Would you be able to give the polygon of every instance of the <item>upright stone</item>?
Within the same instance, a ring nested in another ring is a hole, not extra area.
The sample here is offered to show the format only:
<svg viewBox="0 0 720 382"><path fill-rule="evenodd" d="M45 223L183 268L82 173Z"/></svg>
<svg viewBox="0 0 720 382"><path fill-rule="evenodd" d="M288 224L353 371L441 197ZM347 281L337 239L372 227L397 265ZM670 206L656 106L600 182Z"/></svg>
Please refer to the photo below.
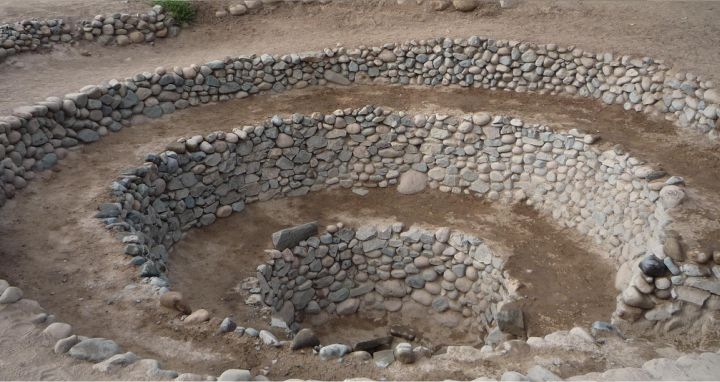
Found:
<svg viewBox="0 0 720 382"><path fill-rule="evenodd" d="M310 222L293 227L284 229L276 232L272 234L272 239L274 247L278 250L282 250L294 247L302 241L318 233L318 226L317 222Z"/></svg>

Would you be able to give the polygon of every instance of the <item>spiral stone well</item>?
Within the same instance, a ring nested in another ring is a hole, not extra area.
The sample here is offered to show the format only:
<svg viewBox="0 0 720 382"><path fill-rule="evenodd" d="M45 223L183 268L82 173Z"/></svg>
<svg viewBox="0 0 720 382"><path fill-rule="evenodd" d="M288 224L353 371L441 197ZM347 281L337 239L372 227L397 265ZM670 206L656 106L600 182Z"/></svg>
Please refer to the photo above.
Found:
<svg viewBox="0 0 720 382"><path fill-rule="evenodd" d="M679 236L668 228L686 195L683 179L666 173L582 130L556 131L547 126L482 111L467 115L421 114L370 105L322 114L275 116L263 123L183 138L168 144L165 151L147 155L145 163L122 174L110 187L112 200L100 205L97 216L109 229L120 233L125 253L141 278L164 281L173 246L192 228L208 226L254 203L339 188L361 193L370 188L395 188L404 195L434 189L450 194L471 195L498 203L523 203L593 241L617 268L616 286L619 293L614 319L625 324L681 326L683 314L710 316L720 305L720 269L712 256L685 256ZM637 59L585 52L576 48L501 41L472 37L465 39L435 39L353 49L337 48L314 53L236 57L172 70L161 68L122 80L115 80L20 109L0 122L1 206L38 173L55 165L76 145L95 142L110 132L184 109L215 101L238 102L248 96L318 85L346 86L356 84L478 87L590 97L634 111L662 115L709 138L716 136L720 100L712 84L691 75L674 75L668 66L649 58ZM293 333L307 314L349 315L368 309L398 312L408 304L418 304L438 312L462 313L466 328L487 334L504 325L498 320L504 305L521 300L504 268L506 256L485 243L485 238L448 228L438 229L393 225L334 228L270 252L266 263L256 265L262 299Z"/></svg>

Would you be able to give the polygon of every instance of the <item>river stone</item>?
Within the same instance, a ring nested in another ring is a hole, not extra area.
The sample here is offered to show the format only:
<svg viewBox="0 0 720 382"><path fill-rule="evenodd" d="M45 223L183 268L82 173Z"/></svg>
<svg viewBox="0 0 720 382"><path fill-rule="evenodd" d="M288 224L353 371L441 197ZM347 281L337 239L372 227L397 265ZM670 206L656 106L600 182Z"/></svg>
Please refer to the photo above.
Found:
<svg viewBox="0 0 720 382"><path fill-rule="evenodd" d="M356 298L351 298L346 300L339 303L336 308L336 313L339 315L350 315L355 313L358 309L360 304L360 300Z"/></svg>
<svg viewBox="0 0 720 382"><path fill-rule="evenodd" d="M291 348L292 350L296 350L318 346L320 343L319 339L311 329L305 328L299 331L295 336L292 343Z"/></svg>
<svg viewBox="0 0 720 382"><path fill-rule="evenodd" d="M227 369L218 377L218 381L248 381L252 380L252 377L250 371L242 369Z"/></svg>
<svg viewBox="0 0 720 382"><path fill-rule="evenodd" d="M669 209L673 208L680 204L684 198L685 194L684 190L680 187L675 185L669 185L662 188L659 193L661 203L664 208Z"/></svg>
<svg viewBox="0 0 720 382"><path fill-rule="evenodd" d="M411 294L411 298L415 301L425 306L429 306L432 304L433 296L429 293L423 289L415 289Z"/></svg>
<svg viewBox="0 0 720 382"><path fill-rule="evenodd" d="M187 316L184 321L187 324L195 324L204 322L209 320L210 318L210 314L207 310L203 309L198 309L198 310Z"/></svg>
<svg viewBox="0 0 720 382"><path fill-rule="evenodd" d="M229 317L225 317L227 318L224 318L220 325L219 330L222 333L232 332L237 328L237 324Z"/></svg>
<svg viewBox="0 0 720 382"><path fill-rule="evenodd" d="M262 330L259 332L259 336L262 341L265 345L274 346L278 344L280 342L274 334L266 330Z"/></svg>
<svg viewBox="0 0 720 382"><path fill-rule="evenodd" d="M0 279L0 295L2 295L2 294L6 289L10 287L9 283L6 280Z"/></svg>
<svg viewBox="0 0 720 382"><path fill-rule="evenodd" d="M380 368L386 368L395 361L394 352L393 350L381 350L373 353L373 360L376 366Z"/></svg>
<svg viewBox="0 0 720 382"><path fill-rule="evenodd" d="M129 352L122 354L117 354L97 364L93 365L93 369L97 370L104 373L112 373L118 370L120 368L132 364L138 360L138 356L131 352Z"/></svg>
<svg viewBox="0 0 720 382"><path fill-rule="evenodd" d="M408 170L401 175L398 183L397 190L399 193L408 195L417 193L422 192L425 188L427 184L427 175L421 172L414 170Z"/></svg>
<svg viewBox="0 0 720 382"><path fill-rule="evenodd" d="M189 315L192 311L180 292L171 291L165 293L161 295L159 301L160 305L167 308L176 310L184 314Z"/></svg>
<svg viewBox="0 0 720 382"><path fill-rule="evenodd" d="M629 306L644 309L650 309L654 307L654 303L648 296L644 295L633 286L631 286L622 291L622 298L623 302Z"/></svg>
<svg viewBox="0 0 720 382"><path fill-rule="evenodd" d="M72 333L72 326L66 323L56 322L49 325L43 332L43 333L51 338L56 340L65 338L69 337Z"/></svg>
<svg viewBox="0 0 720 382"><path fill-rule="evenodd" d="M12 286L5 289L0 296L0 304L10 304L15 303L23 298L23 294L22 289Z"/></svg>
<svg viewBox="0 0 720 382"><path fill-rule="evenodd" d="M662 260L653 255L647 255L638 265L644 274L650 277L659 277L664 276L668 273L668 269Z"/></svg>
<svg viewBox="0 0 720 382"><path fill-rule="evenodd" d="M452 3L456 10L463 12L467 12L472 11L477 8L478 4L478 0L453 0Z"/></svg>
<svg viewBox="0 0 720 382"><path fill-rule="evenodd" d="M341 74L331 70L326 70L323 75L325 79L329 82L340 85L346 86L351 84L351 81L347 78Z"/></svg>
<svg viewBox="0 0 720 382"><path fill-rule="evenodd" d="M406 293L405 292L405 284L399 280L390 280L382 281L378 282L375 287L376 292L385 297L404 297Z"/></svg>
<svg viewBox="0 0 720 382"><path fill-rule="evenodd" d="M347 345L341 344L331 344L320 348L319 355L322 360L327 360L332 359L339 358L350 352L352 350Z"/></svg>
<svg viewBox="0 0 720 382"><path fill-rule="evenodd" d="M114 341L102 338L91 338L82 341L74 346L69 351L69 355L74 358L97 363L105 360L121 352L120 348Z"/></svg>
<svg viewBox="0 0 720 382"><path fill-rule="evenodd" d="M372 355L369 353L365 351L355 351L347 355L347 358L350 359L361 362L368 361L372 359Z"/></svg>
<svg viewBox="0 0 720 382"><path fill-rule="evenodd" d="M409 341L414 341L417 336L415 330L407 326L395 324L390 326L389 331L390 335L394 337L404 338Z"/></svg>
<svg viewBox="0 0 720 382"><path fill-rule="evenodd" d="M77 133L77 137L81 142L86 143L91 143L99 140L100 138L99 134L96 131L88 129L83 129Z"/></svg>
<svg viewBox="0 0 720 382"><path fill-rule="evenodd" d="M414 363L416 359L416 355L413 351L412 345L408 343L399 343L394 350L394 358L399 362L405 364L410 364Z"/></svg>
<svg viewBox="0 0 720 382"><path fill-rule="evenodd" d="M496 320L499 328L502 332L519 337L523 337L525 335L525 331L523 315L521 308L511 303L509 304L504 304L498 311L496 315Z"/></svg>
<svg viewBox="0 0 720 382"><path fill-rule="evenodd" d="M294 143L294 142L293 138L289 135L282 133L280 133L276 139L276 143L277 147L281 148L285 148L292 147Z"/></svg>
<svg viewBox="0 0 720 382"><path fill-rule="evenodd" d="M273 244L276 249L281 251L288 248L292 248L299 244L300 242L305 240L312 236L317 235L318 231L318 226L317 222L310 222L289 228L283 229L272 234L272 238Z"/></svg>
<svg viewBox="0 0 720 382"><path fill-rule="evenodd" d="M77 335L71 335L71 336L58 340L55 344L53 349L56 354L63 354L67 352L74 346L80 342L80 340Z"/></svg>

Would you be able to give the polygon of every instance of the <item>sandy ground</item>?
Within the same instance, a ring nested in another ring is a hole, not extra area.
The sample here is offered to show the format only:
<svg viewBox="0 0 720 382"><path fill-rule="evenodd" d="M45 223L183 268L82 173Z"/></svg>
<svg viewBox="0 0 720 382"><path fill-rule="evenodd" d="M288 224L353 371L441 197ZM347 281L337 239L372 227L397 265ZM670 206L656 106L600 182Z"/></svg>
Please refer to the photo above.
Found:
<svg viewBox="0 0 720 382"><path fill-rule="evenodd" d="M586 100L476 90L395 88L355 86L347 88L318 88L257 97L178 112L148 124L126 129L90 146L80 148L52 172L47 172L3 208L0 220L0 276L23 288L27 296L75 327L80 334L107 336L142 356L162 359L168 368L216 374L229 367L252 368L254 374L267 368L270 377L341 378L354 376L433 379L478 377L468 371L451 374L419 368L412 373L402 369L380 371L368 365L336 365L282 350L257 351L253 340L215 335L216 322L192 329L182 325L172 313L158 309L152 296L136 296L124 287L138 281L116 240L91 217L97 204L107 199L107 187L123 169L139 164L146 153L158 150L179 136L227 129L281 113L327 111L372 103L410 111L456 113L482 111L511 114L533 122L549 122L555 129L576 127L599 132L608 147L619 142L634 155L660 164L671 173L685 176L691 193L686 216L679 217L678 228L691 238L709 243L720 231L720 215L716 201L720 155L717 146L699 143L703 137L679 131L669 123ZM713 78L720 53L718 2L679 2L551 1L537 0L509 10L486 9L470 14L428 12L421 7L354 3L324 6L286 7L252 16L198 25L183 32L180 37L144 47L102 48L91 45L58 49L49 54L28 54L0 63L0 111L114 77L125 76L163 64L182 65L243 53L304 51L342 43L349 46L442 35L465 36L472 34L576 45L594 51L615 51L664 58L678 66ZM602 293L613 282L605 264L569 232L557 231L542 218L518 209L504 223L519 222L513 233L551 233L558 241L521 239L511 249L518 254L508 267L527 284L529 327L538 334L610 316L613 296ZM347 206L364 202L351 194L332 195L338 207L331 210L312 208L321 202L287 201L257 205L206 230L193 231L177 249L171 274L196 307L206 307L218 314L235 314L251 322L268 322L261 313L245 310L228 288L253 271L256 261L230 263L234 274L211 286L189 284L217 268L212 256L225 261L222 252L206 257L199 269L189 262L195 252L242 251L242 259L253 259L268 244L269 232L286 223L273 212L285 205L296 208L288 218L315 217L324 221L343 218ZM0 351L11 355L0 359L0 379L108 379L91 371L90 366L51 354L28 325L11 325L12 320L0 320ZM429 194L419 201L435 206L424 216L406 213L408 208L388 209L407 224L412 220L440 225L439 220L477 230L480 236L501 222L473 217L471 213L484 211L477 201ZM72 1L87 7L84 12L94 13L98 3L85 0L31 0L24 9L12 0L0 0L4 11L32 15L33 10L50 7L52 12L67 13ZM568 362L564 375L641 362L636 356L588 363ZM231 232L235 223L240 233L257 234L257 240L239 245L222 234ZM570 261L552 263L532 253L561 255ZM241 224L245 215L267 223L255 228ZM567 290L588 290L594 292L568 300ZM17 317L25 313L4 309L0 318ZM530 355L512 361L527 367L534 361ZM560 281L556 275L574 273L579 277ZM498 371L497 366L484 365L488 376ZM412 205L413 199L397 200L397 206ZM368 197L393 200L388 194ZM212 239L212 247L201 243ZM377 214L369 208L366 216Z"/></svg>

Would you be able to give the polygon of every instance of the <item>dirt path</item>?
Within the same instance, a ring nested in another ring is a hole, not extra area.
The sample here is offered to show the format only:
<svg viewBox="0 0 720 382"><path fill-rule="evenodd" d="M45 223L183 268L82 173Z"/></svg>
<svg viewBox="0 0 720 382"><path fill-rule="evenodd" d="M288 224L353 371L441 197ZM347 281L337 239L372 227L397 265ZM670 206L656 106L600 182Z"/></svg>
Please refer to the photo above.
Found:
<svg viewBox="0 0 720 382"><path fill-rule="evenodd" d="M705 168L692 165L701 158L717 166L716 148L700 146L691 153L667 155L679 143L688 140L667 122L648 121L638 114L623 112L620 108L598 106L592 101L478 90L452 89L430 92L422 88L357 86L345 88L317 88L257 97L181 111L147 124L125 129L94 144L80 148L52 172L46 173L6 205L0 218L0 277L23 287L26 293L62 319L75 325L80 333L110 337L143 356L159 357L172 367L218 373L223 367L251 367L255 370L272 365L272 360L282 355L283 365L271 368L278 375L324 378L358 375L372 376L373 369L348 369L339 374L321 364L309 374L300 374L294 366L308 361L296 354L255 351L251 342L243 339L231 341L214 333L216 322L198 331L189 331L166 311L157 310L153 297L139 298L125 288L135 276L117 241L92 218L96 206L107 197L107 187L121 170L139 164L146 153L156 151L177 137L203 132L226 130L238 125L256 122L277 113L328 111L371 103L418 112L462 113L483 110L514 115L532 121L552 121L553 128L589 127L632 148L637 156L672 160L667 166L682 171L690 186L701 185L707 192L720 190L716 180L704 180ZM556 283L557 289L527 288L530 318L538 333L597 319L611 305L596 304L591 297L566 310L557 309L564 302L561 291L582 288L609 289L610 276L586 283L587 273L578 273L578 278L570 284ZM568 231L552 234L569 237L550 252L551 241L518 240L515 250L528 256L542 252L579 256L570 271L582 270L587 265ZM528 269L535 269L538 278L525 281L536 286L557 278L557 272L541 262L526 259L510 266L519 274ZM194 295L193 286L182 286L199 305L199 299L224 297L215 291ZM261 243L279 222L265 219L273 223L262 227ZM443 216L443 207L430 210L425 220ZM224 302L215 300L215 310L222 312ZM189 242L189 248L201 249L197 240ZM242 267L235 270L241 275L250 271ZM231 281L222 281L219 289L229 286ZM705 213L718 216L710 207ZM237 306L237 301L230 299L227 304ZM460 224L470 218L452 220ZM253 317L267 323L267 317ZM522 228L532 233L532 225ZM310 203L306 208L317 214ZM433 378L424 374L416 377Z"/></svg>
<svg viewBox="0 0 720 382"><path fill-rule="evenodd" d="M678 70L688 70L717 80L717 64L720 60L720 21L716 16L720 11L720 2L706 1L602 1L532 0L512 9L485 8L474 13L434 12L422 6L385 4L377 1L357 1L317 5L303 5L283 6L271 12L202 24L184 30L178 38L163 40L154 45L132 46L123 48L83 45L79 48L59 47L50 54L25 54L0 64L0 113L6 113L14 107L77 90L86 84L96 84L112 78L123 78L164 65L186 66L228 56L257 53L286 53L320 49L341 44L348 47L444 36L466 37L474 34L499 38L574 45L595 52L618 52L666 60L674 64ZM67 4L62 3L54 8L56 12L68 12ZM51 6L48 0L33 0ZM80 54L87 51L93 55L87 57ZM88 0L61 0L67 2Z"/></svg>

